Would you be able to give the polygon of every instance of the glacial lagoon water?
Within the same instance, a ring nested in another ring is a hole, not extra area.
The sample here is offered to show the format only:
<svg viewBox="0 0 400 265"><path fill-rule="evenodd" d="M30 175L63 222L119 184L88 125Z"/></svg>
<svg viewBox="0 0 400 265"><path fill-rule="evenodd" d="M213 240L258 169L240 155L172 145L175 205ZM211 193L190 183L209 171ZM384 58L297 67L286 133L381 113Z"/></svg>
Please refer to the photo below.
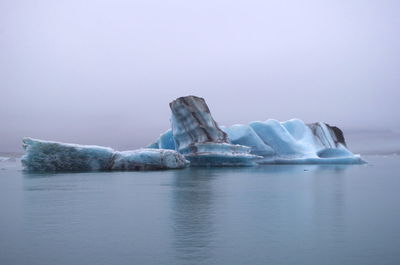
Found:
<svg viewBox="0 0 400 265"><path fill-rule="evenodd" d="M365 165L275 165L244 168L190 168L182 170L143 172L123 172L36 174L23 173L18 162L0 162L0 265L118 265L179 264L241 265L245 264L352 265L394 265L400 263L400 155L381 156L363 156L369 163Z"/></svg>

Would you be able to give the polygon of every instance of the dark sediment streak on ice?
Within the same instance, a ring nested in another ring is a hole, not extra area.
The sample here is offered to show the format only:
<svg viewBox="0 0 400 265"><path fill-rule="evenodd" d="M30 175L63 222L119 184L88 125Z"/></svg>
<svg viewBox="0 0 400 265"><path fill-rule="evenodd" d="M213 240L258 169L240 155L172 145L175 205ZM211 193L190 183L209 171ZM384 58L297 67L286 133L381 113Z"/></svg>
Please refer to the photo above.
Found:
<svg viewBox="0 0 400 265"><path fill-rule="evenodd" d="M264 121L258 121L245 125L236 124L230 127L221 129L212 117L209 109L203 98L192 96L178 98L169 104L172 112L171 125L172 129L164 133L151 147L158 148L174 149L185 155L187 159L191 161L193 165L217 165L221 160L221 156L227 159L234 154L241 154L248 159L248 148L250 153L263 159L252 158L248 161L252 162L256 159L257 163L306 163L347 164L364 162L359 155L355 155L347 149L343 132L337 127L321 122L306 124L297 118L282 123L272 119ZM226 164L233 165L233 160ZM211 158L217 154L218 158Z"/></svg>
<svg viewBox="0 0 400 265"><path fill-rule="evenodd" d="M182 168L187 166L190 160L190 166L248 166L257 164L289 163L302 164L340 164L363 163L361 157L352 153L347 148L343 132L337 127L321 122L306 124L298 118L282 122L272 119L252 122L247 125L235 125L228 128L221 128L213 118L204 99L196 96L179 97L169 104L172 112L171 123L172 129L162 134L158 140L147 149L119 152L107 147L70 144L24 138L23 142L26 153L21 160L24 167L30 171L99 171L120 170L149 170Z"/></svg>
<svg viewBox="0 0 400 265"><path fill-rule="evenodd" d="M181 97L171 102L170 106L172 113L171 121L173 138L175 143L175 149L184 155L190 161L192 166L246 166L253 165L255 159L260 158L249 153L251 149L245 146L230 144L227 134L221 129L211 115L210 111L204 99L196 96L189 96L185 97Z"/></svg>

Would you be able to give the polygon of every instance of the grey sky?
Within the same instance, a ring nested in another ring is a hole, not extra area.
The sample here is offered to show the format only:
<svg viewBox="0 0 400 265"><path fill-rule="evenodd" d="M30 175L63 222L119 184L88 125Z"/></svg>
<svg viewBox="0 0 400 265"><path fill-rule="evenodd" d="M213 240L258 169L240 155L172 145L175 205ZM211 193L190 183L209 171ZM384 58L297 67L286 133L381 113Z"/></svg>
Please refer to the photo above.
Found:
<svg viewBox="0 0 400 265"><path fill-rule="evenodd" d="M399 129L400 67L400 2L379 0L347 1L223 1L215 0L187 1L56 0L0 0L0 151L19 151L22 136L71 142L111 146L117 149L129 149L147 145L169 126L169 102L179 96L191 94L204 97L209 105L215 119L221 124L227 125L271 118L284 120L296 117L308 122L323 121L348 129L364 128L383 129Z"/></svg>

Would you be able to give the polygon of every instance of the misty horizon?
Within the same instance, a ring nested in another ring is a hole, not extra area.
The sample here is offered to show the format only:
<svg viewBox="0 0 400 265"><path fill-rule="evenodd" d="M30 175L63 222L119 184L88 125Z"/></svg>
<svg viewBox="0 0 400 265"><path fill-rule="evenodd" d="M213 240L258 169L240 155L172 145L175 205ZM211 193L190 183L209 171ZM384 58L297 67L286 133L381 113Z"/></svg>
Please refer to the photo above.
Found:
<svg viewBox="0 0 400 265"><path fill-rule="evenodd" d="M321 121L340 127L345 133L357 130L400 131L397 102L400 95L398 70L400 65L400 19L398 15L400 4L396 1L355 1L328 3L313 1L302 2L254 1L247 2L205 1L194 3L179 1L67 1L38 1L34 3L23 0L0 2L0 151L21 151L21 138L25 136L72 143L102 145L121 150L134 149L148 145L169 127L170 108L167 104L179 96L194 95L204 97L217 124L227 126L259 120L276 119L282 121L298 117L308 123Z"/></svg>

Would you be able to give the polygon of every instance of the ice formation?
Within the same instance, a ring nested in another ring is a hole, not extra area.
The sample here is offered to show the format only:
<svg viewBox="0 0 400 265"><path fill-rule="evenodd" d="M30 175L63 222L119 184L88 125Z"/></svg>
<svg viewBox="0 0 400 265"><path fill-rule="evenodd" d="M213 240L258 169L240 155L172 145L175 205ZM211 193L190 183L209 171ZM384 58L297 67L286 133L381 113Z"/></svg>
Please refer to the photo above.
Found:
<svg viewBox="0 0 400 265"><path fill-rule="evenodd" d="M294 119L284 122L280 122L270 119L264 122L252 122L248 125L262 141L275 152L271 154L263 155L263 159L258 163L335 163L342 164L363 163L359 155L355 155L348 150L345 143L342 131L336 127L332 127L327 124L321 122L310 124L306 124L302 121L298 119Z"/></svg>
<svg viewBox="0 0 400 265"><path fill-rule="evenodd" d="M186 160L183 155L180 154L174 150L162 149L147 149L144 148L136 150L131 151L115 152L113 159L113 163L112 170L145 170L168 169L174 169L183 168L189 165L189 161Z"/></svg>
<svg viewBox="0 0 400 265"><path fill-rule="evenodd" d="M54 171L98 171L121 170L145 170L168 169L182 168L186 167L189 163L183 156L174 150L154 149L142 149L131 151L125 151L121 152L105 147L90 145L85 145L69 144L50 141L45 141L29 138L23 138L23 146L26 152L21 161L25 169L29 171L56 172Z"/></svg>
<svg viewBox="0 0 400 265"><path fill-rule="evenodd" d="M30 171L97 171L120 170L147 170L183 168L189 165L194 166L249 166L257 164L354 164L364 162L359 155L355 155L347 149L343 132L338 128L321 122L306 124L297 118L283 122L271 119L264 121L255 121L245 125L239 124L228 127L219 127L217 123L212 117L209 109L203 98L192 96L178 98L169 104L172 112L171 121L171 128L162 134L156 142L143 149L120 152L107 147L69 144L25 138L23 141L26 152L21 161L25 168Z"/></svg>
<svg viewBox="0 0 400 265"><path fill-rule="evenodd" d="M11 158L7 157L0 156L0 162L3 162L11 160L9 159Z"/></svg>
<svg viewBox="0 0 400 265"><path fill-rule="evenodd" d="M230 144L226 133L220 129L218 125L212 117L208 107L203 98L192 96L181 97L171 102L170 106L172 113L171 121L172 133L168 131L160 137L158 144L160 148L167 148L172 147L182 154L190 161L192 166L245 166L254 165L256 159L261 158L255 155L250 154L251 148L247 146Z"/></svg>
<svg viewBox="0 0 400 265"><path fill-rule="evenodd" d="M195 165L243 165L250 165L255 161L260 164L287 163L327 163L347 164L364 163L359 155L352 154L347 148L343 133L339 128L321 122L310 124L306 124L297 118L283 122L271 119L264 121L256 121L246 125L237 124L227 128L222 126L222 130L212 118L205 101L201 98L190 96L177 99L170 104L172 112L171 124L172 128L160 136L158 140L148 147L157 148L164 148L177 150ZM237 158L227 163L221 163L223 158L229 160L233 155Z"/></svg>

